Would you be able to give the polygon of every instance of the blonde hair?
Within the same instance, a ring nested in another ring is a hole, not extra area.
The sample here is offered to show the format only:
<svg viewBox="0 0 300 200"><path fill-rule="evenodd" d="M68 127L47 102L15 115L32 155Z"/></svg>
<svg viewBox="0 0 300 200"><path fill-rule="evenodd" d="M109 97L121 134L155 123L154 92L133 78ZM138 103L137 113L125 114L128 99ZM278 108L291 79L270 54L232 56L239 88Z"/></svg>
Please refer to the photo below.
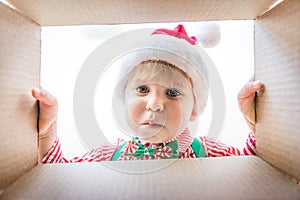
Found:
<svg viewBox="0 0 300 200"><path fill-rule="evenodd" d="M134 67L129 76L128 81L133 80L137 80L142 83L144 82L148 82L159 76L165 76L169 78L169 83L172 84L172 77L176 74L181 74L185 79L190 86L193 87L193 84L191 78L187 73L183 71L178 67L168 62L161 60L146 60L141 62L141 63Z"/></svg>

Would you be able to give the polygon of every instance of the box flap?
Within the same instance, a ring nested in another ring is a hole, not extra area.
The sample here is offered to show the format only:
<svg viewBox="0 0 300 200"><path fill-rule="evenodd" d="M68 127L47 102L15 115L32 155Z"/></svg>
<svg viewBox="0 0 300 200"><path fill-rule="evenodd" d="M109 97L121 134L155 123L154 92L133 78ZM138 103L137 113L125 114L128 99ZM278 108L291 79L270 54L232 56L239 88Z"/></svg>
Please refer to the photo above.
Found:
<svg viewBox="0 0 300 200"><path fill-rule="evenodd" d="M133 23L162 22L195 21L218 20L253 19L268 9L277 0L221 0L191 0L187 1L177 0L168 1L154 0L151 1L147 0L134 1L124 0L113 0L109 1L105 0L78 0L75 2L71 0L55 0L49 1L39 0L35 0L34 3L30 0L9 0L15 7L38 23L43 26L56 25L71 25L94 24L110 24Z"/></svg>
<svg viewBox="0 0 300 200"><path fill-rule="evenodd" d="M260 94L257 103L257 149L258 155L268 162L299 180L300 180L300 123L300 37L300 25L299 21L300 17L300 1L296 0L290 0L282 3L270 11L259 17L255 24L255 73L256 79L262 80L265 85L265 89L264 93Z"/></svg>
<svg viewBox="0 0 300 200"><path fill-rule="evenodd" d="M29 170L37 164L37 104L31 96L31 87L39 85L40 49L40 27L31 20L23 16L1 3L0 4L0 62L0 97L1 101L0 108L0 119L1 123L0 130L0 190L15 180L24 173Z"/></svg>
<svg viewBox="0 0 300 200"><path fill-rule="evenodd" d="M166 199L261 199L265 200L270 199L287 199L291 200L300 198L300 188L281 173L258 157L225 157L221 158L199 159L158 160L144 161L120 161L97 163L60 164L52 165L39 165L22 177L5 191L1 197L4 199L47 199L51 198L56 199ZM130 173L130 171L144 171L144 173Z"/></svg>

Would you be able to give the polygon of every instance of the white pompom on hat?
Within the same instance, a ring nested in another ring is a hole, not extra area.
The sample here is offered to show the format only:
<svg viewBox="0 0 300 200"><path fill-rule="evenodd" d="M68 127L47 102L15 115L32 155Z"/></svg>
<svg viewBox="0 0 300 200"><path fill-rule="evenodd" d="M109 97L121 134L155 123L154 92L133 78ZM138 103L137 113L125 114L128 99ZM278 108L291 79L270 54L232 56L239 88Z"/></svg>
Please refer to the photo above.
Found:
<svg viewBox="0 0 300 200"><path fill-rule="evenodd" d="M206 23L202 23L194 27L194 29L193 29L195 32L197 40L197 44L198 44L205 48L211 48L216 46L220 41L221 36L220 27L216 22L204 22Z"/></svg>

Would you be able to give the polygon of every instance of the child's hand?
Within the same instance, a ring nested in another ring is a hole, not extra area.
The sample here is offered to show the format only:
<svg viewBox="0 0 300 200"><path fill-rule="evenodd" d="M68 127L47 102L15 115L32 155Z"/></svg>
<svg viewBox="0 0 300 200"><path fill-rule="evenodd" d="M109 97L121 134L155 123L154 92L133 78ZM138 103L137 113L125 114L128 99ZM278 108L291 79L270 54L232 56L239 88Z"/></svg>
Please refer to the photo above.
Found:
<svg viewBox="0 0 300 200"><path fill-rule="evenodd" d="M45 154L46 154L53 144L56 138L57 126L57 118L58 106L57 99L49 93L43 89L36 88L32 88L32 96L37 100L39 100L39 119L38 123L39 131L39 161L42 161L41 160Z"/></svg>
<svg viewBox="0 0 300 200"><path fill-rule="evenodd" d="M255 127L256 119L255 104L254 100L256 92L257 92L261 89L263 85L261 81L257 80L258 81L254 81L254 77L250 77L252 78L247 83L241 90L238 95L238 99L239 107L245 118L249 126L253 133L254 135L255 133Z"/></svg>

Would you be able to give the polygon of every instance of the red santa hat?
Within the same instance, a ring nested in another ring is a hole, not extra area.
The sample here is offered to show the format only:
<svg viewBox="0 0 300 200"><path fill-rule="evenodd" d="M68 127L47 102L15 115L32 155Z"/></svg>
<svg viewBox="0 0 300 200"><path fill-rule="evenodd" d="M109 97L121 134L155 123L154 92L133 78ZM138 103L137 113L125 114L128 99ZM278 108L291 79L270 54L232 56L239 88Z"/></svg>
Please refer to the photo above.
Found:
<svg viewBox="0 0 300 200"><path fill-rule="evenodd" d="M200 114L204 109L207 101L208 89L208 75L207 68L212 67L213 63L202 47L204 46L211 47L217 44L220 39L220 31L218 27L215 23L209 23L197 30L208 33L211 33L211 39L208 39L208 35L203 34L202 37L200 32L197 36L189 37L183 25L179 24L175 29L171 30L163 28L155 30L154 32L150 33L148 37L140 41L136 41L140 47L126 54L123 58L119 82L119 86L123 87L121 84L125 85L127 81L127 76L134 67L146 60L162 60L170 63L176 66L186 73L191 77L193 84L193 90L195 98L195 110ZM211 31L204 31L208 29Z"/></svg>

